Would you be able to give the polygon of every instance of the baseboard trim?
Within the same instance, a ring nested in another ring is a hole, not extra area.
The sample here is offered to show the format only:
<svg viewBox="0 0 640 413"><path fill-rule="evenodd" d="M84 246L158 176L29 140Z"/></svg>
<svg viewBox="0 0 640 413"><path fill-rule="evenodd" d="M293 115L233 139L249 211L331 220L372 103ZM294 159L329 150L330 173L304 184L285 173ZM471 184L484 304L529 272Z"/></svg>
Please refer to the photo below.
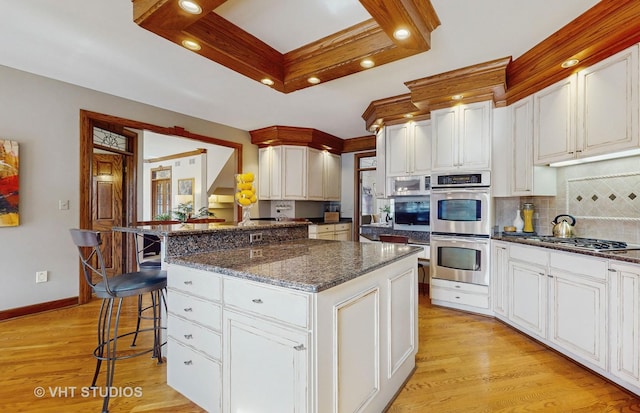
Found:
<svg viewBox="0 0 640 413"><path fill-rule="evenodd" d="M78 296L76 296L37 304L6 310L0 311L0 321L11 319L24 316L57 309L78 305Z"/></svg>

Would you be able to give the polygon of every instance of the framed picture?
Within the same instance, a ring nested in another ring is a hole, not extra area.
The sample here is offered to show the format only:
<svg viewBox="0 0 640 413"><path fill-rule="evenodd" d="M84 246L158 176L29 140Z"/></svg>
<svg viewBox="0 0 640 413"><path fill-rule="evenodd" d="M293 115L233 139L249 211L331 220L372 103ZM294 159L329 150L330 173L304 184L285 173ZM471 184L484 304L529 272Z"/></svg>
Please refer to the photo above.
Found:
<svg viewBox="0 0 640 413"><path fill-rule="evenodd" d="M195 178L188 178L184 179L177 179L178 186L177 191L177 199L179 204L184 204L191 203L193 206L194 196L194 190Z"/></svg>
<svg viewBox="0 0 640 413"><path fill-rule="evenodd" d="M18 208L19 194L19 182L18 175L19 169L18 142L9 140L4 140L0 139L0 227L7 226L15 226L19 225L19 212Z"/></svg>

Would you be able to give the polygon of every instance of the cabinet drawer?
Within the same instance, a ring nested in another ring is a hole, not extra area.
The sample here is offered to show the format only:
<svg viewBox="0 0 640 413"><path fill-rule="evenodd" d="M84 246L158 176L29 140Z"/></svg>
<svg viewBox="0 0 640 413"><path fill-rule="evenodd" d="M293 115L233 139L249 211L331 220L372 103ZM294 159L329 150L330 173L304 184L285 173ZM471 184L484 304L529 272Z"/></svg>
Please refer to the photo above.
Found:
<svg viewBox="0 0 640 413"><path fill-rule="evenodd" d="M308 319L309 311L309 295L289 290L281 290L268 285L263 285L245 280L234 278L224 278L224 298L225 306L230 306L242 310L302 327L308 327L309 323Z"/></svg>
<svg viewBox="0 0 640 413"><path fill-rule="evenodd" d="M179 290L210 300L219 302L221 299L221 277L215 273L177 265L170 264L168 268L168 273L167 284L169 288Z"/></svg>
<svg viewBox="0 0 640 413"><path fill-rule="evenodd" d="M603 280L606 280L608 267L606 259L604 260L582 256L574 253L562 253L552 252L550 255L550 266L559 269L576 274L589 276Z"/></svg>
<svg viewBox="0 0 640 413"><path fill-rule="evenodd" d="M209 329L171 314L168 314L168 336L178 341L195 349L205 353L214 359L221 360L222 354L222 346L221 335Z"/></svg>
<svg viewBox="0 0 640 413"><path fill-rule="evenodd" d="M335 230L336 231L349 231L351 226L351 224L347 223L344 223L340 224L334 224Z"/></svg>
<svg viewBox="0 0 640 413"><path fill-rule="evenodd" d="M482 294L489 295L489 288L488 286L459 282L439 279L435 278L431 278L431 285L437 287L449 289L456 291L460 291L468 293Z"/></svg>
<svg viewBox="0 0 640 413"><path fill-rule="evenodd" d="M330 232L334 232L334 224L328 224L324 225L310 225L309 228L309 233L312 234L318 233L317 234Z"/></svg>
<svg viewBox="0 0 640 413"><path fill-rule="evenodd" d="M221 331L221 309L220 305L191 296L185 294L174 290L169 290L167 304L169 312L213 329L217 331Z"/></svg>
<svg viewBox="0 0 640 413"><path fill-rule="evenodd" d="M535 247L526 247L514 244L511 244L509 248L509 254L510 258L530 263L541 266L547 266L549 260L548 256L549 256L548 250L543 248Z"/></svg>
<svg viewBox="0 0 640 413"><path fill-rule="evenodd" d="M222 373L221 364L208 358L192 349L181 344L171 338L168 338L167 361L167 384L209 412L222 412Z"/></svg>
<svg viewBox="0 0 640 413"><path fill-rule="evenodd" d="M430 290L430 298L433 300L438 300L481 308L489 308L489 299L488 295L485 295L470 293L437 287Z"/></svg>

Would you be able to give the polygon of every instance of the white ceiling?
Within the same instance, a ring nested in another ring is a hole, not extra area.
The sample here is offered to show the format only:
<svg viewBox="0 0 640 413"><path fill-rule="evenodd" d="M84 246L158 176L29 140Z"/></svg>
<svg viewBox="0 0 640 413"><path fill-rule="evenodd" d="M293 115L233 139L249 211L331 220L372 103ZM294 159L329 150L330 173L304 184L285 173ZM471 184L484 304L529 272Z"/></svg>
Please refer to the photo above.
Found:
<svg viewBox="0 0 640 413"><path fill-rule="evenodd" d="M282 94L140 28L132 21L132 4L130 0L0 0L0 64L107 93L245 130L251 130L274 125L310 127L344 138L368 135L361 115L372 101L409 92L404 82L507 56L517 57L597 3L593 0L430 0L442 22L432 35L432 50L403 60L288 94ZM366 12L357 0L230 0L216 11L235 24L266 42L279 51L285 52L369 18Z"/></svg>

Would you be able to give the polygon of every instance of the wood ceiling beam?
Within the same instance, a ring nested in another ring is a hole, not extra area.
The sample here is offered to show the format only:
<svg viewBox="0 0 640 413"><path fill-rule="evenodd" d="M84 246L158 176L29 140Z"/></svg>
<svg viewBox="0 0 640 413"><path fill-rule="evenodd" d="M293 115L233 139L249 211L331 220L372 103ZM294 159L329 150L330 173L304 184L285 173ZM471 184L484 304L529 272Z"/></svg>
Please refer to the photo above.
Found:
<svg viewBox="0 0 640 413"><path fill-rule="evenodd" d="M411 49L418 51L428 51L431 47L431 32L440 25L439 19L429 0L359 0L363 6L392 41L396 44L397 47ZM394 32L401 28L407 29L411 34L407 39L399 40L394 37Z"/></svg>
<svg viewBox="0 0 640 413"><path fill-rule="evenodd" d="M392 124L397 121L406 121L409 114L412 118L430 117L430 109L422 110L415 106L411 100L411 93L401 95L382 99L371 102L365 111L362 116L365 121L366 129L372 132L376 130L382 125L387 125Z"/></svg>
<svg viewBox="0 0 640 413"><path fill-rule="evenodd" d="M342 153L344 141L337 137L315 129L308 128L275 125L255 130L249 132L251 136L251 143L259 146L260 148L269 146L288 145L306 146L328 151L335 154Z"/></svg>

